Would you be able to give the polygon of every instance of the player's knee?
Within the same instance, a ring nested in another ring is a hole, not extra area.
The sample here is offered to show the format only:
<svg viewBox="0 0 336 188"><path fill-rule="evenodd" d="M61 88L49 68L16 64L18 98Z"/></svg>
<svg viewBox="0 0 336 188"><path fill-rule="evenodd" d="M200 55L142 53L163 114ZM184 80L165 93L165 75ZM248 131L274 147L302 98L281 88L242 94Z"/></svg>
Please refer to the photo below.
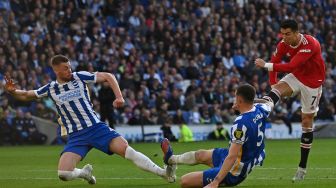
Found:
<svg viewBox="0 0 336 188"><path fill-rule="evenodd" d="M195 157L197 162L202 163L208 162L207 161L208 159L207 154L207 150L199 150L195 152Z"/></svg>
<svg viewBox="0 0 336 188"><path fill-rule="evenodd" d="M69 181L71 176L71 171L60 171L59 169L58 174L58 176L60 180L65 181Z"/></svg>
<svg viewBox="0 0 336 188"><path fill-rule="evenodd" d="M305 115L306 116L302 116L302 120L301 124L302 122L302 127L306 127L307 128L312 127L314 120L314 116L313 115L309 116Z"/></svg>
<svg viewBox="0 0 336 188"><path fill-rule="evenodd" d="M185 176L182 176L180 182L180 186L181 188L185 188L189 187L189 179L187 175L183 175Z"/></svg>
<svg viewBox="0 0 336 188"><path fill-rule="evenodd" d="M195 155L196 161L201 162L203 161L204 157L204 150L197 150L195 153Z"/></svg>

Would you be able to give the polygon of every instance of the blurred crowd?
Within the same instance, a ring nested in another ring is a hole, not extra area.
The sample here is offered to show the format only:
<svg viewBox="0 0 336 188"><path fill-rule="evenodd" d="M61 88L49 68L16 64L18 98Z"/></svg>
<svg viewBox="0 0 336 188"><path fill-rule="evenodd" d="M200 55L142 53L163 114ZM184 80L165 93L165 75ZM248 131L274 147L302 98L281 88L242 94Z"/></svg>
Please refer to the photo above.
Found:
<svg viewBox="0 0 336 188"><path fill-rule="evenodd" d="M334 120L336 103L336 40L334 32L336 28L336 1L331 0L321 1L315 0L297 1L253 0L115 0L0 0L0 94L1 100L0 119L10 124L17 115L16 110L53 120L57 119L52 101L48 98L34 102L20 102L14 100L3 91L4 76L8 75L16 81L18 88L29 90L38 88L55 79L49 59L56 54L63 54L70 58L73 71L104 71L112 73L117 77L126 102L125 108L117 109L112 108L113 92L105 85L91 85L91 96L93 105L103 120L108 120L111 125L120 124L163 124L167 122L175 124L216 124L217 122L230 123L235 119L235 113L231 108L234 97L234 91L239 83L248 82L256 88L259 97L268 92L269 88L267 71L254 67L254 59L258 57L269 60L279 39L279 24L283 19L292 18L299 22L300 32L313 35L320 41L327 70L327 78L323 88L323 94L317 119L324 120ZM298 97L282 101L274 112L273 120L286 119L292 122L300 121L300 101Z"/></svg>

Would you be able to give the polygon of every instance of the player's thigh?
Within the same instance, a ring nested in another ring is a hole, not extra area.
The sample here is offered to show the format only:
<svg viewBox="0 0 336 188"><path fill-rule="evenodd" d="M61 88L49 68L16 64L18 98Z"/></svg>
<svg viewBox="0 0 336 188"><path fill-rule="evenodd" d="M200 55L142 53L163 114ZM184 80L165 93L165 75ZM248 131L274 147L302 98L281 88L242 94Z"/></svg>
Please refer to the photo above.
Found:
<svg viewBox="0 0 336 188"><path fill-rule="evenodd" d="M300 92L301 96L301 104L302 108L301 110L303 114L307 114L307 118L311 117L310 113L311 114L313 114L317 113L320 99L322 94L322 86L318 88L311 88L301 84Z"/></svg>
<svg viewBox="0 0 336 188"><path fill-rule="evenodd" d="M59 170L66 171L70 171L74 170L74 169L78 163L82 158L80 155L72 152L64 152L61 156L59 160L58 169Z"/></svg>
<svg viewBox="0 0 336 188"><path fill-rule="evenodd" d="M120 137L117 137L111 140L109 145L109 149L110 151L119 155L123 157L125 157L126 148L128 147L128 143L127 140L125 140L122 136L118 136Z"/></svg>
<svg viewBox="0 0 336 188"><path fill-rule="evenodd" d="M281 94L282 97L288 97L294 95L295 95L300 91L301 83L292 73L290 73L288 74L280 80L277 84L273 85L273 88L277 89Z"/></svg>
<svg viewBox="0 0 336 188"><path fill-rule="evenodd" d="M289 85L289 84L283 81L279 81L278 83L272 86L273 88L278 90L280 93L282 98L283 97L288 97L292 95L293 94L293 90L292 89Z"/></svg>
<svg viewBox="0 0 336 188"><path fill-rule="evenodd" d="M182 176L180 182L182 188L188 188L199 187L203 187L203 173L202 171L198 171L196 172L192 172Z"/></svg>
<svg viewBox="0 0 336 188"><path fill-rule="evenodd" d="M207 165L211 167L213 167L213 163L212 159L213 149L209 150L200 150L196 151L195 156L196 160L199 164L203 164Z"/></svg>

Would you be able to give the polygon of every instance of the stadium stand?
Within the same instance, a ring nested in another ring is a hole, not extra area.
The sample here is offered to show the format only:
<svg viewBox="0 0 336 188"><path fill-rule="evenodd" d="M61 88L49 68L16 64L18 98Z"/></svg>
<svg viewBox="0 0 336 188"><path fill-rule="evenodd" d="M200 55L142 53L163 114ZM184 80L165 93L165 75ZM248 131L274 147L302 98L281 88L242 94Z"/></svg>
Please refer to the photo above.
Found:
<svg viewBox="0 0 336 188"><path fill-rule="evenodd" d="M6 126L8 131L16 128L13 122L17 110L57 122L55 110L50 99L27 103L17 102L4 92L4 76L9 75L16 81L19 88L34 89L42 86L55 78L48 60L54 55L61 54L68 56L71 60L73 70L106 71L115 74L119 81L127 105L121 110L110 109L115 125L130 124L161 124L176 121L189 124L214 124L218 122L231 123L234 119L234 112L231 108L234 96L234 90L240 82L248 82L257 88L258 97L264 95L269 89L267 71L255 68L253 62L256 57L269 59L279 38L278 34L280 21L287 18L295 18L300 24L301 32L311 34L320 41L327 70L327 77L323 90L323 94L317 119L334 121L336 105L336 48L334 31L336 31L336 2L331 0L325 1L310 0L300 1L253 1L241 0L237 1L225 0L152 0L104 0L77 0L73 1L61 0L0 0L0 97L1 101L0 118L1 126ZM282 101L280 111L285 113L288 120L299 121L300 113L296 99ZM92 105L100 113L99 93L103 89L101 85L91 85Z"/></svg>

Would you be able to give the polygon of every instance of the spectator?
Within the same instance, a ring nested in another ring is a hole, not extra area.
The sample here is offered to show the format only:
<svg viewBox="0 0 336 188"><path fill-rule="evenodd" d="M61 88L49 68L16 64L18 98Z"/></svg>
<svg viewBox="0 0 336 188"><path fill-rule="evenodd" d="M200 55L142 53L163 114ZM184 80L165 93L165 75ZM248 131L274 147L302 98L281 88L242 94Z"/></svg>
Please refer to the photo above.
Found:
<svg viewBox="0 0 336 188"><path fill-rule="evenodd" d="M15 139L16 139L18 144L22 145L23 144L28 143L29 138L29 134L27 125L24 123L26 123L24 117L24 113L21 109L17 109L15 118L13 119L13 123L14 129L16 133L15 135Z"/></svg>
<svg viewBox="0 0 336 188"><path fill-rule="evenodd" d="M178 124L176 125L181 124L185 124L186 122L183 116L183 113L181 109L178 109L174 115L173 118L173 124Z"/></svg>
<svg viewBox="0 0 336 188"><path fill-rule="evenodd" d="M223 127L222 122L217 122L216 125L215 130L213 130L213 131L209 133L208 138L210 140L229 140L230 138L228 131Z"/></svg>
<svg viewBox="0 0 336 188"><path fill-rule="evenodd" d="M168 140L172 142L176 142L177 140L171 129L171 125L169 123L165 123L161 126L160 130L161 129L163 133L163 137L168 139Z"/></svg>
<svg viewBox="0 0 336 188"><path fill-rule="evenodd" d="M272 111L272 115L271 118L273 122L274 120L274 122L278 120L283 121L280 123L284 123L288 128L288 132L290 136L292 133L292 126L291 121L287 116L288 113L286 108L284 108L280 105L276 105L278 106L275 106L273 113ZM298 117L293 117L293 121L296 118Z"/></svg>
<svg viewBox="0 0 336 188"><path fill-rule="evenodd" d="M322 6L317 6L315 1L288 3L284 2L254 1L247 3L240 1L225 2L219 1L206 1L200 4L196 1L176 3L160 3L153 1L126 3L122 1L94 1L75 3L71 1L56 1L51 7L47 0L30 6L26 1L6 1L0 20L0 78L7 74L18 81L17 85L22 88L38 88L56 77L48 62L53 55L61 53L70 57L74 70L100 71L105 70L116 75L122 89L127 91L127 100L131 108L114 111L114 123L141 123L137 119L130 121L135 115L135 108L151 110L155 103L156 113L151 113L153 122L157 121L161 106L168 102L169 113L182 108L182 114L190 114L196 105L201 106L205 103L213 105L220 104L221 112L227 112L223 121L230 121L231 109L235 85L239 82L250 82L258 87L257 95L263 95L270 87L266 80L265 72L253 69L251 62L257 56L267 58L274 52L272 41L278 40L279 21L284 18L291 18L303 20L302 31L313 35L320 41L327 69L326 89L323 94L328 104L335 96L336 90L335 37L333 33L335 29L336 5L333 1L325 1ZM0 85L0 98L9 100L7 105L2 101L4 109L13 108L8 115L10 120L17 108L23 107L33 112L55 110L50 100L41 101L46 108L30 103L15 103L3 93ZM91 94L92 102L96 109L99 102L99 85L94 85ZM290 101L286 107L290 117L297 113L296 102ZM191 78L191 87L184 93L185 84ZM179 90L177 100L173 98L175 90ZM40 114L53 118L50 112ZM315 16L309 12L318 12L320 16ZM316 118L321 119L322 112ZM162 90L166 93L160 97Z"/></svg>
<svg viewBox="0 0 336 188"><path fill-rule="evenodd" d="M47 138L47 136L39 132L36 126L34 121L33 120L30 112L26 112L24 120L25 128L27 130L28 136L28 143L33 144L44 144L46 142Z"/></svg>
<svg viewBox="0 0 336 188"><path fill-rule="evenodd" d="M16 141L16 129L15 129L8 123L7 119L8 111L4 111L1 113L0 120L0 145L11 144L11 145L15 145Z"/></svg>
<svg viewBox="0 0 336 188"><path fill-rule="evenodd" d="M131 125L142 125L143 123L141 120L140 110L139 109L135 109L134 111L134 115L129 119L128 124Z"/></svg>
<svg viewBox="0 0 336 188"><path fill-rule="evenodd" d="M179 125L180 129L180 135L178 141L179 142L190 142L194 141L193 134L190 128L185 124L181 124Z"/></svg>
<svg viewBox="0 0 336 188"><path fill-rule="evenodd" d="M115 122L113 114L114 113L112 104L114 100L114 94L112 90L107 82L103 83L101 88L98 93L98 97L100 105L100 109L101 121L105 122L107 118L108 121L108 125L112 128L115 129L114 126Z"/></svg>

